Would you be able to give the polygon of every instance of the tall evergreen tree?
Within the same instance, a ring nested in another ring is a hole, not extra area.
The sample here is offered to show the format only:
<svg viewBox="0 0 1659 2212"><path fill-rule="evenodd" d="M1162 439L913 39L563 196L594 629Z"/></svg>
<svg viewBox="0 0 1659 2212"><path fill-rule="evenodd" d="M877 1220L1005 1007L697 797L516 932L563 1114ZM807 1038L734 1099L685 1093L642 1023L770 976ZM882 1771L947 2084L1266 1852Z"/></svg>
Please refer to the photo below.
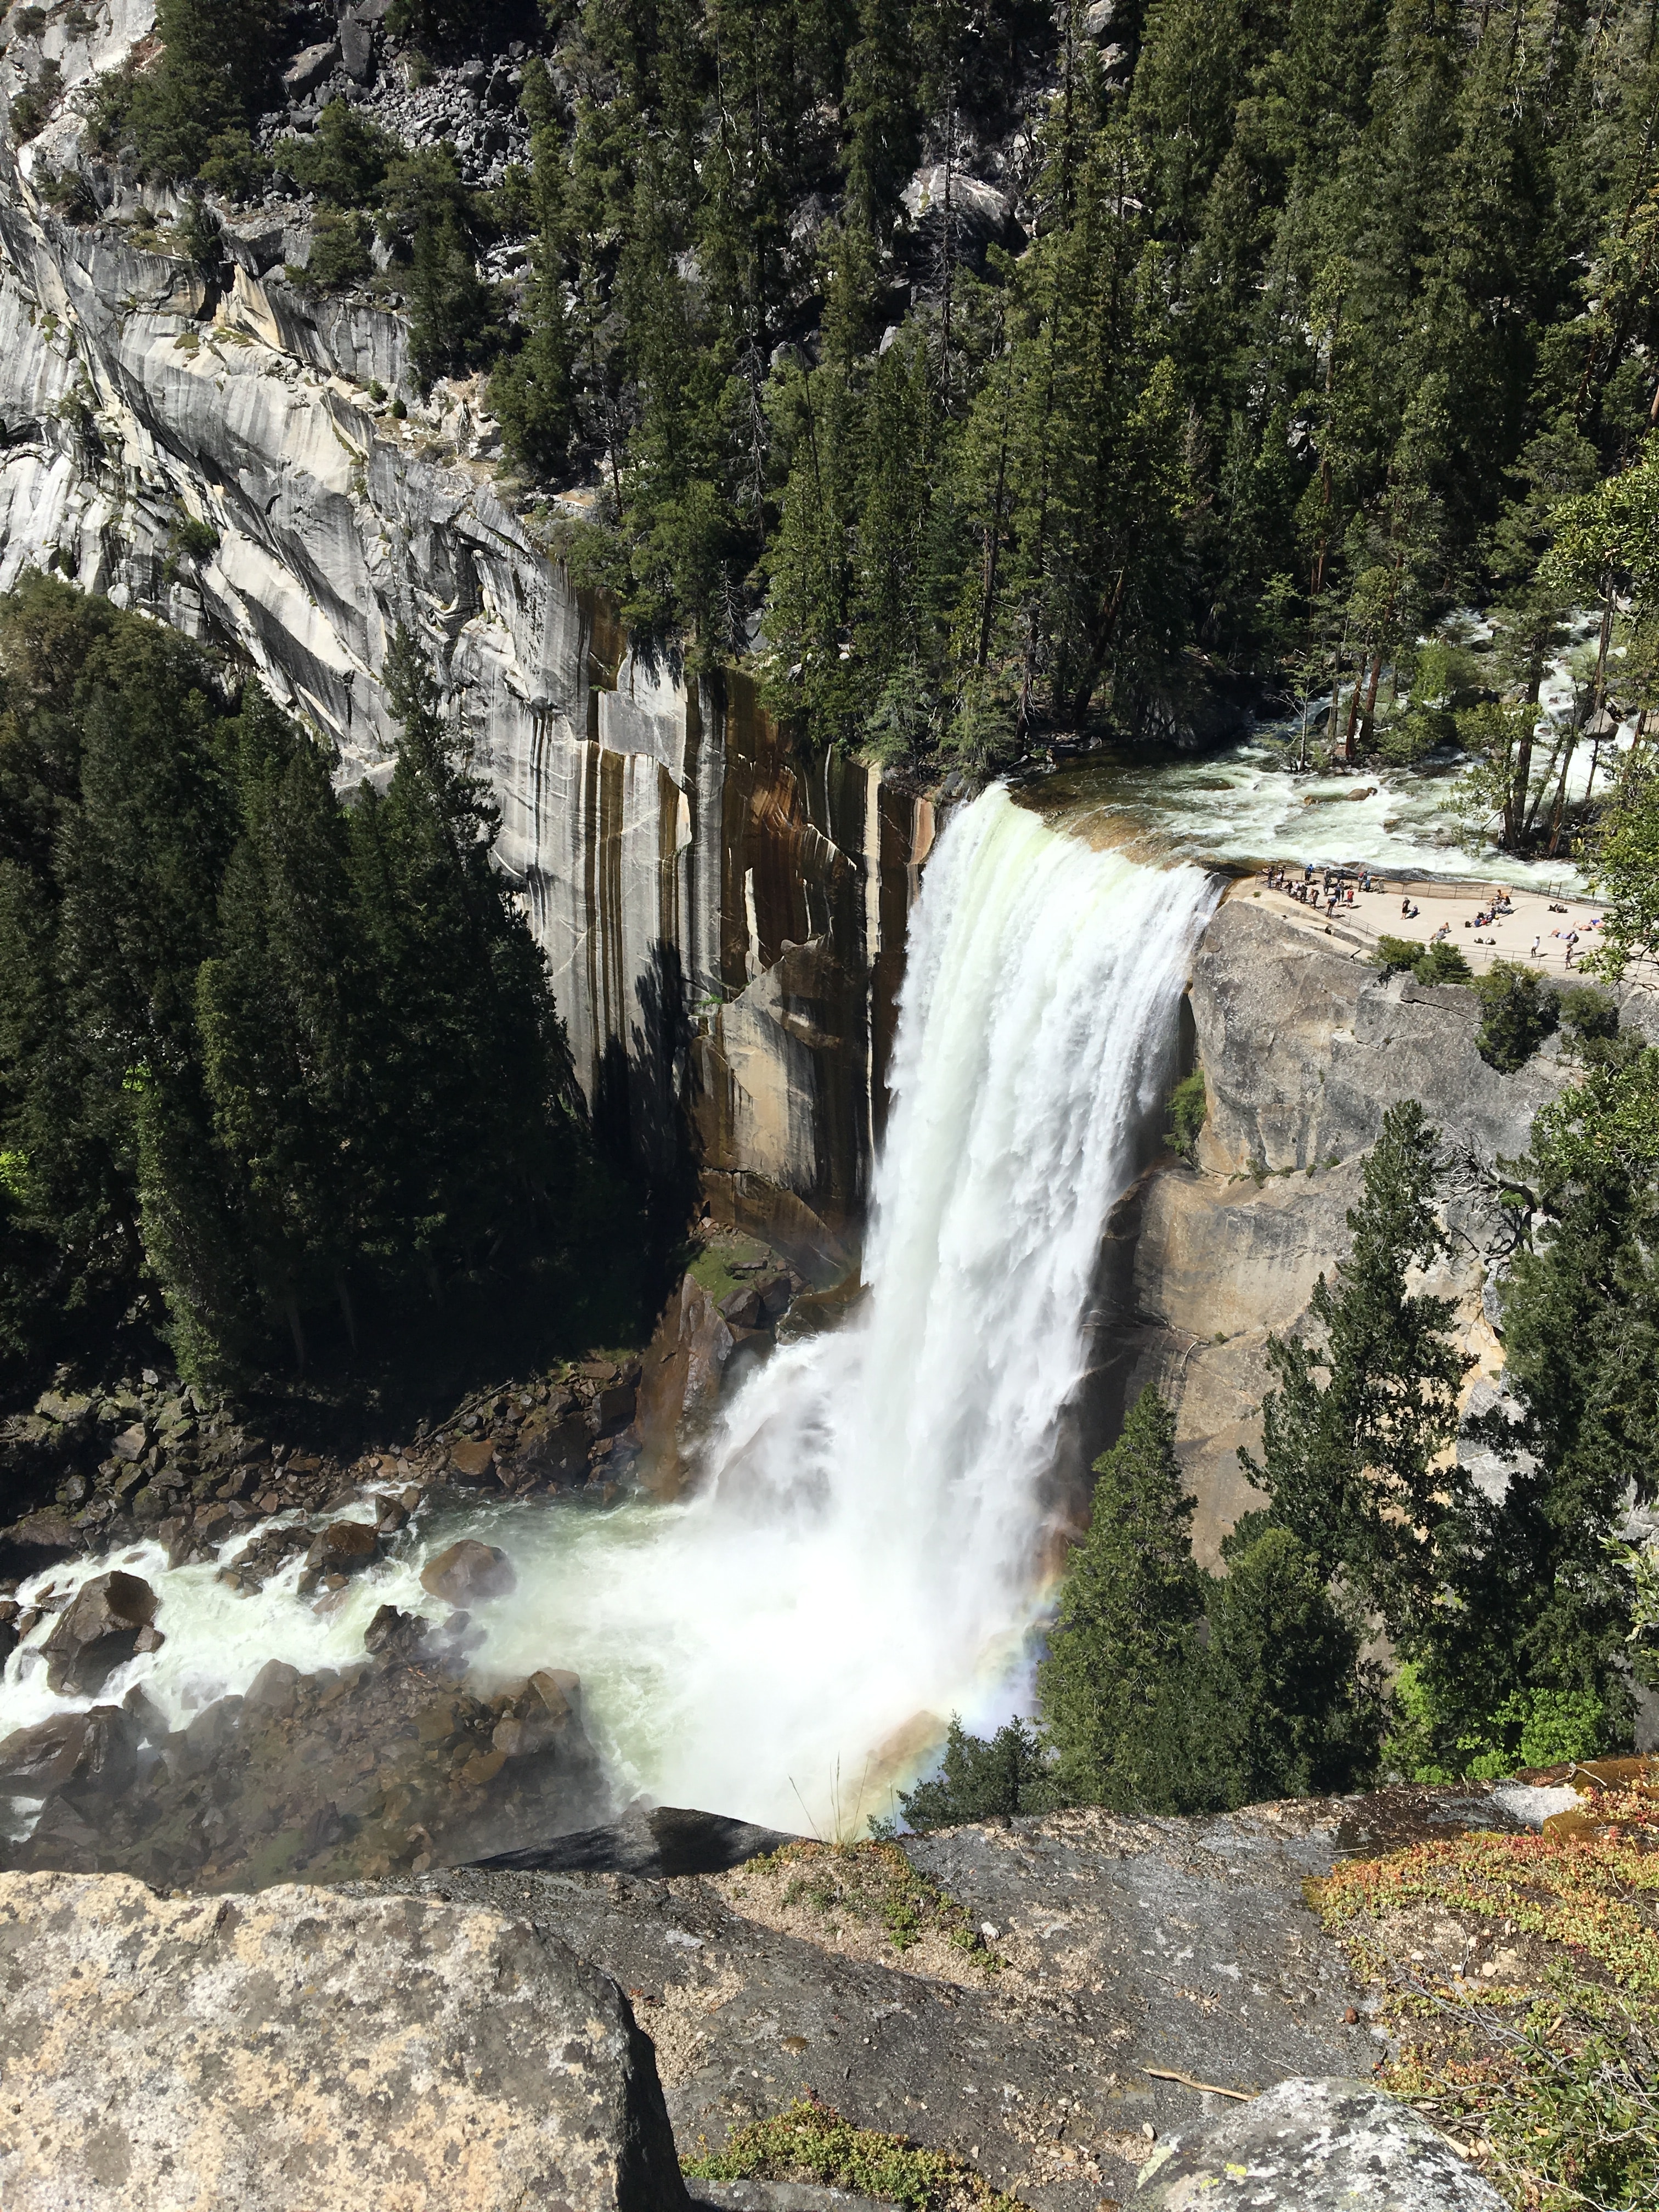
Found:
<svg viewBox="0 0 1659 2212"><path fill-rule="evenodd" d="M1456 1432L1458 1391L1468 1362L1454 1342L1454 1303L1407 1288L1411 1268L1429 1267L1447 1246L1434 1211L1438 1138L1415 1101L1390 1107L1365 1164L1362 1202L1346 1216L1353 1249L1332 1282L1321 1275L1310 1304L1307 1337L1269 1337L1267 1358L1278 1386L1264 1403L1261 1462L1241 1449L1240 1461L1250 1480L1272 1498L1273 1519L1294 1533L1325 1579L1339 1577L1381 1613L1396 1638L1407 1639L1425 1628L1437 1609L1443 1571L1440 1536L1455 1509L1460 1479L1442 1461Z"/></svg>
<svg viewBox="0 0 1659 2212"><path fill-rule="evenodd" d="M1155 1389L1147 1389L1132 1408L1119 1441L1097 1465L1090 1531L1070 1560L1048 1655L1038 1671L1038 1692L1045 1727L1056 1754L1056 1781L1067 1797L1123 1811L1197 1810L1211 1800L1212 1783L1194 1753L1202 1741L1202 1727L1194 1728L1204 1586L1189 1547L1192 1501L1186 1496L1175 1451L1173 1416Z"/></svg>

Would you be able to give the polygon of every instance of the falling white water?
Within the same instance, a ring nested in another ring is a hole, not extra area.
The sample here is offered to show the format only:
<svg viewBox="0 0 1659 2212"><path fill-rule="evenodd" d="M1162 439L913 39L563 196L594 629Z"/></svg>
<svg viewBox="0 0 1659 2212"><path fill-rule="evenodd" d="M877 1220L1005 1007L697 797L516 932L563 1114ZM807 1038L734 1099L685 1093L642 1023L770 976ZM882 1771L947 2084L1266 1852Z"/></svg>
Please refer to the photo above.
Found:
<svg viewBox="0 0 1659 2212"><path fill-rule="evenodd" d="M480 1506L432 1518L322 1623L285 1582L235 1597L204 1567L167 1572L149 1549L136 1564L159 1588L167 1646L111 1680L106 1698L138 1680L174 1714L246 1680L273 1654L313 1668L356 1656L367 1620L382 1601L439 1614L416 1579L432 1548L474 1532L512 1552L517 1590L476 1610L481 1672L509 1678L545 1665L574 1668L585 1680L586 1719L623 1790L826 1833L886 1808L886 1780L904 1774L952 1710L983 1723L1006 1715L1018 1698L1041 1590L1042 1498L1062 1411L1083 1370L1085 1314L1106 1212L1139 1165L1146 1123L1169 1086L1176 1005L1214 889L1197 868L1152 868L1058 835L994 788L949 825L930 864L913 927L865 1267L867 1295L842 1328L784 1346L736 1397L695 1493L673 1506ZM48 1705L36 1662L18 1654L0 1696L0 1734Z"/></svg>

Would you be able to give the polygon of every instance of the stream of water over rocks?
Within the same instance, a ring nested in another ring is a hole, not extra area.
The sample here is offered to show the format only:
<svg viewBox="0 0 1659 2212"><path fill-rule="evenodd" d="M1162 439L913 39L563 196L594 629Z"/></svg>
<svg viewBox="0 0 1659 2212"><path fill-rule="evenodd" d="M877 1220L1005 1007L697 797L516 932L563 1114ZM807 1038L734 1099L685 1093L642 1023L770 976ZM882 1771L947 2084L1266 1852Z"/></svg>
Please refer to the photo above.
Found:
<svg viewBox="0 0 1659 2212"><path fill-rule="evenodd" d="M996 787L960 813L941 838L915 917L864 1267L865 1295L840 1326L781 1345L726 1406L694 1484L672 1504L629 1493L510 1502L430 1490L403 1526L386 1492L297 1523L285 1559L267 1520L185 1565L153 1540L37 1576L18 1599L52 1595L6 1667L0 1710L0 1785L12 1790L14 1854L36 1863L115 1863L227 1882L448 1860L592 1824L636 1792L793 1829L859 1827L924 1760L953 1710L983 1724L1022 1698L1061 1506L1051 1482L1059 1423L1084 1367L1085 1316L1104 1216L1140 1165L1173 1074L1174 1009L1217 886L1196 867L1149 865L1054 832ZM109 1608L111 1572L137 1579L154 1599L87 1660L68 1669L46 1650L70 1607ZM482 1569L459 1576L445 1556L459 1544ZM258 1574L242 1569L257 1544L272 1556Z"/></svg>

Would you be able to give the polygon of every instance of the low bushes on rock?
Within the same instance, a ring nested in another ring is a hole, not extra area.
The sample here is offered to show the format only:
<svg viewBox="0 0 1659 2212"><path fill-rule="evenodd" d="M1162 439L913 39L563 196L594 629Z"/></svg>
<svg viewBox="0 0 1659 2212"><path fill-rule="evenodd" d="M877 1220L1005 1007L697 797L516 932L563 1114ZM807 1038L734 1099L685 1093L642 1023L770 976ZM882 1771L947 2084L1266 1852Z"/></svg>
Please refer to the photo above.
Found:
<svg viewBox="0 0 1659 2212"><path fill-rule="evenodd" d="M1484 1017L1476 1043L1483 1060L1503 1073L1518 1071L1559 1024L1558 994L1538 971L1509 961L1498 961L1488 973L1474 979L1473 986L1481 1006Z"/></svg>
<svg viewBox="0 0 1659 2212"><path fill-rule="evenodd" d="M1207 1097L1203 1073L1196 1069L1176 1084L1168 1100L1167 1134L1170 1148L1189 1162L1194 1158L1200 1136L1207 1115Z"/></svg>
<svg viewBox="0 0 1659 2212"><path fill-rule="evenodd" d="M1401 971L1409 972L1419 983L1428 985L1468 982L1472 978L1469 965L1459 949L1443 941L1426 945L1383 933L1378 938L1373 960L1384 977Z"/></svg>

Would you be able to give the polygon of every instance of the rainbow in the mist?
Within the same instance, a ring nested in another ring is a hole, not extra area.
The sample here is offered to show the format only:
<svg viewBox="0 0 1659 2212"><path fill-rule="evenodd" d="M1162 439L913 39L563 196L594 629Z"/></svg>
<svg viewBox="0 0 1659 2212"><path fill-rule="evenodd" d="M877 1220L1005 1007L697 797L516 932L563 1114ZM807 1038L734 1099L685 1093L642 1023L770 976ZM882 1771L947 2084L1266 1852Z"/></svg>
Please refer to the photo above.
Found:
<svg viewBox="0 0 1659 2212"><path fill-rule="evenodd" d="M436 1613L417 1580L430 1550L473 1531L513 1553L517 1590L477 1610L478 1672L507 1679L552 1664L582 1674L586 1717L619 1790L788 1827L843 1832L915 1771L952 1711L985 1726L1013 1711L1028 1689L1031 1635L1044 1603L1045 1496L1062 1412L1083 1373L1088 1304L1107 1212L1140 1165L1146 1130L1171 1081L1176 1004L1215 887L1197 867L1152 867L1055 833L994 787L947 824L915 910L890 1079L893 1096L864 1258L866 1295L842 1328L784 1345L734 1399L692 1492L670 1506L635 1500L606 1511L481 1505L422 1524L324 1621L279 1577L256 1596L231 1594L208 1567L168 1571L150 1547L135 1564L159 1589L167 1644L111 1681L106 1698L140 1678L172 1716L246 1683L273 1655L309 1668L356 1656L368 1620L384 1601ZM0 1734L58 1703L20 1653L0 1693Z"/></svg>

